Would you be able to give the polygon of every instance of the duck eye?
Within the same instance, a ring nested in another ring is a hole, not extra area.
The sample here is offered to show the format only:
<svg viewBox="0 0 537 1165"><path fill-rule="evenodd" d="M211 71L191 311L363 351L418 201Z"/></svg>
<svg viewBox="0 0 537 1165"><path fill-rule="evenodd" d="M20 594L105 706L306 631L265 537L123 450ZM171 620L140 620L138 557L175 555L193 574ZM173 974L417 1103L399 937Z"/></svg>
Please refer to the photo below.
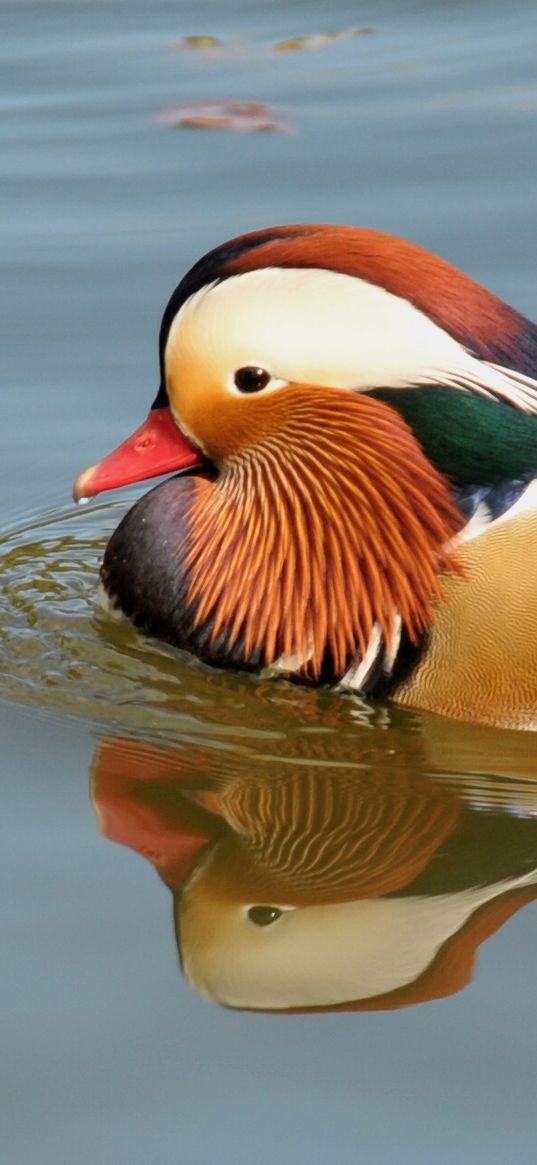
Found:
<svg viewBox="0 0 537 1165"><path fill-rule="evenodd" d="M278 920L283 912L278 908L272 906L258 905L251 907L248 911L248 918L257 926L267 926Z"/></svg>
<svg viewBox="0 0 537 1165"><path fill-rule="evenodd" d="M259 391L265 388L269 383L271 379L270 373L261 367L247 366L236 370L234 378L235 387L244 393L251 393Z"/></svg>

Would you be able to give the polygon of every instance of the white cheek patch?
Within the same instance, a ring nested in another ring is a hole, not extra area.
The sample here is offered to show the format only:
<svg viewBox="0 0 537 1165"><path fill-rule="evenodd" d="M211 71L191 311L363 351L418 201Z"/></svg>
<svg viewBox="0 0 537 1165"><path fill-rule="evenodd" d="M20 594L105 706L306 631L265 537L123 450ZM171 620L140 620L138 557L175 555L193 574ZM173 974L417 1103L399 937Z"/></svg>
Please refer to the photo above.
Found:
<svg viewBox="0 0 537 1165"><path fill-rule="evenodd" d="M310 383L361 391L379 387L402 387L423 383L451 384L455 388L506 398L521 408L537 412L537 382L475 358L447 332L407 301L357 277L322 269L267 268L247 272L204 287L183 304L170 329L166 351L167 359L195 361L202 375L208 375L236 393L233 378L237 368L256 365L269 371L274 380L264 391L270 391L280 382Z"/></svg>

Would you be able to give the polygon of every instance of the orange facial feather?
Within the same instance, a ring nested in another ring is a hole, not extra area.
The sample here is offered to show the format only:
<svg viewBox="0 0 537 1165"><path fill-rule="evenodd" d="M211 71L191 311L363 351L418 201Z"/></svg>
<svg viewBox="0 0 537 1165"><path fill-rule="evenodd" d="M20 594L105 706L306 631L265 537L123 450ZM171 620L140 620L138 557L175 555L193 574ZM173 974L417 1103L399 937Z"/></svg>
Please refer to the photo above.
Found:
<svg viewBox="0 0 537 1165"><path fill-rule="evenodd" d="M185 567L189 580L188 599L193 608L197 627L210 621L212 641L223 633L230 648L242 639L246 659L258 652L266 667L282 656L293 658L307 677L318 678L326 655L331 657L335 674L341 676L358 653L365 654L375 623L390 646L398 613L413 642L433 619L434 604L442 596L439 574L455 567L446 545L464 522L451 500L448 485L428 460L400 415L383 402L348 392L305 385L291 385L249 402L251 423L247 444L223 460L217 480L197 480L190 509Z"/></svg>

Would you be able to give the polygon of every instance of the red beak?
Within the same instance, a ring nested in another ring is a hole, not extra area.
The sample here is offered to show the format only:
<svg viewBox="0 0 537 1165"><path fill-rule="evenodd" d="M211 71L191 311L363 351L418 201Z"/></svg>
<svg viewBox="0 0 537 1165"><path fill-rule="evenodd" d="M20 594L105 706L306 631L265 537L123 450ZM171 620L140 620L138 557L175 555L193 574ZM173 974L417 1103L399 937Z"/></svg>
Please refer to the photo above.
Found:
<svg viewBox="0 0 537 1165"><path fill-rule="evenodd" d="M200 450L195 448L180 431L168 407L152 409L146 420L129 438L98 463L82 472L74 482L73 497L76 502L90 499L100 492L201 464L204 459Z"/></svg>

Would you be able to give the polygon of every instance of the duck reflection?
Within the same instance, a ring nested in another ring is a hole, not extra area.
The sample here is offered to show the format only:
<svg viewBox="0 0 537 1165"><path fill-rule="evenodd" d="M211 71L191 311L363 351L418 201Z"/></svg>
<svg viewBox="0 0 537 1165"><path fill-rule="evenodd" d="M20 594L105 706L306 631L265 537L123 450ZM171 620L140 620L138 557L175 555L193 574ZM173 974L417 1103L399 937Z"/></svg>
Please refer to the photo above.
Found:
<svg viewBox="0 0 537 1165"><path fill-rule="evenodd" d="M453 994L469 981L477 947L522 906L537 897L537 772L530 736L519 745L516 733L483 736L496 758L480 756L483 767L470 777L442 766L454 753L476 757L476 738L466 734L466 749L452 737L462 731L425 719L403 720L382 733L330 731L283 738L270 755L253 749L213 751L200 743L176 748L121 738L104 740L97 751L93 771L93 797L104 835L133 848L150 860L173 893L176 935L184 974L203 995L229 1007L281 1011L397 1008ZM500 740L509 741L508 773L498 773L497 749ZM432 740L437 771L427 774Z"/></svg>

